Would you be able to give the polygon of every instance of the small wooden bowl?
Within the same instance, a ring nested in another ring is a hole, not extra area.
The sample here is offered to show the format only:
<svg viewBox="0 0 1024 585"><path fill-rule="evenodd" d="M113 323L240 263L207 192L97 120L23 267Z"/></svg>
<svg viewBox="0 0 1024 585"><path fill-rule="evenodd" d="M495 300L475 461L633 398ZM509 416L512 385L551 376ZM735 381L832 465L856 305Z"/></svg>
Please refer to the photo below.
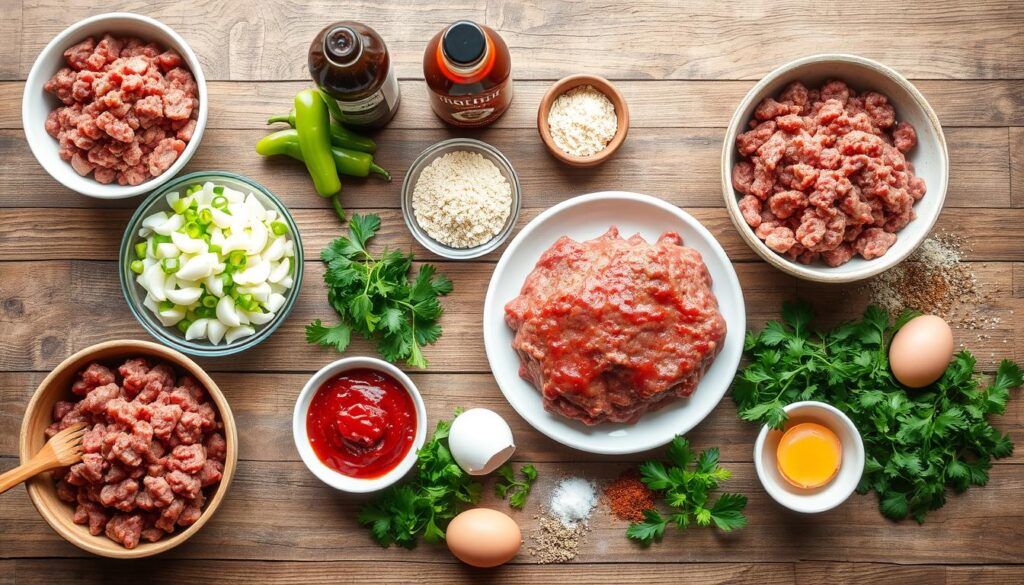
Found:
<svg viewBox="0 0 1024 585"><path fill-rule="evenodd" d="M20 433L20 458L23 463L41 449L46 441L44 430L53 422L52 415L53 406L60 399L76 399L70 389L78 372L93 361L110 362L137 356L146 356L169 362L191 375L204 387L216 406L223 424L226 443L226 457L222 478L215 491L208 499L200 517L193 525L153 543L141 542L135 549L127 549L103 535L92 536L86 527L72 522L73 508L57 497L55 483L49 473L41 474L25 483L33 504L47 523L66 540L84 550L104 557L120 559L142 558L162 553L186 541L208 521L221 503L230 485L237 463L237 431L232 413L226 399L212 379L194 362L183 354L152 342L129 340L116 340L102 343L83 349L63 361L42 381L28 404Z"/></svg>
<svg viewBox="0 0 1024 585"><path fill-rule="evenodd" d="M575 167L590 167L600 164L612 156L624 142L629 128L629 111L625 100L620 92L607 80L599 76L584 74L567 76L555 83L542 98L538 110L537 124L540 135L545 145L554 157L567 165ZM590 85L605 95L612 102L617 119L617 127L616 134L603 150L593 155L585 157L574 156L566 153L559 148L552 139L548 119L552 104L559 96L572 89L583 85Z"/></svg>

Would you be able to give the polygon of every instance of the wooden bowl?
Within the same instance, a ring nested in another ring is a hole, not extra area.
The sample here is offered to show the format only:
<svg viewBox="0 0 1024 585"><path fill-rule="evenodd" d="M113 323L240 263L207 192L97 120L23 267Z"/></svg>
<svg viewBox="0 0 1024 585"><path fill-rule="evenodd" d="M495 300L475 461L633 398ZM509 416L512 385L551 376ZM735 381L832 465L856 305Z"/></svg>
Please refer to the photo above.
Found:
<svg viewBox="0 0 1024 585"><path fill-rule="evenodd" d="M949 167L947 146L939 120L923 95L903 76L881 63L855 55L835 54L821 54L802 58L786 64L771 72L753 87L737 108L730 122L722 148L721 161L721 183L725 204L732 222L745 242L764 260L786 273L805 280L829 283L845 283L859 281L883 272L907 258L930 233L942 209L947 189ZM819 261L809 265L803 265L775 252L759 239L744 219L738 205L741 194L733 188L732 171L738 157L736 139L739 133L745 131L756 107L765 98L779 95L789 83L799 80L809 87L817 87L829 79L840 79L859 92L874 90L886 95L896 111L896 120L912 123L917 133L918 144L906 157L913 164L917 175L925 180L927 189L925 196L913 205L917 217L896 234L897 240L884 256L869 260L857 257L839 267L830 267Z"/></svg>
<svg viewBox="0 0 1024 585"><path fill-rule="evenodd" d="M212 399L223 423L226 443L226 456L222 478L215 491L208 499L200 517L193 525L153 543L141 542L135 549L127 549L103 535L92 536L86 527L72 522L73 508L57 497L55 483L49 473L40 474L26 483L31 501L47 523L67 541L91 553L110 558L125 559L146 557L162 553L186 541L206 523L220 505L230 485L237 463L237 431L231 411L226 399L212 379L194 362L183 354L152 342L129 340L116 340L102 343L83 349L63 361L42 381L28 404L21 429L19 453L23 463L43 447L46 440L44 430L53 422L52 415L53 406L59 400L77 400L70 390L77 373L93 361L108 362L139 356L153 357L171 363L196 378Z"/></svg>
<svg viewBox="0 0 1024 585"><path fill-rule="evenodd" d="M538 110L537 124L540 135L549 152L557 159L572 167L589 167L599 165L613 155L625 140L629 126L629 111L625 100L620 92L607 80L599 76L584 74L567 76L555 83L542 98ZM617 129L613 138L602 151L587 157L574 156L564 152L556 145L551 135L548 119L552 103L565 92L582 85L590 85L605 95L612 102L617 119Z"/></svg>

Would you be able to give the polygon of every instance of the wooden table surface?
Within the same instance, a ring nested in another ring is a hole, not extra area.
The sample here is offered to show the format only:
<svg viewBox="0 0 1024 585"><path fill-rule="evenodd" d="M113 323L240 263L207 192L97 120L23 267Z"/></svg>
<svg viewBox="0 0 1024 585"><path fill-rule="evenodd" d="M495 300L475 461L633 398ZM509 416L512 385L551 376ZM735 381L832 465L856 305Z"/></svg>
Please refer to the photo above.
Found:
<svg viewBox="0 0 1024 585"><path fill-rule="evenodd" d="M401 81L402 110L379 136L381 163L394 172L395 182L347 181L343 200L351 211L380 213L384 226L376 244L412 248L420 259L433 260L456 283L443 320L445 335L427 351L431 369L412 373L427 402L431 426L458 406L493 408L510 422L519 447L514 460L535 463L542 475L525 512L513 514L527 534L535 525L534 515L560 473L608 479L644 456L600 457L564 448L534 431L508 407L490 373L481 342L483 296L498 253L470 262L442 262L413 242L398 211L401 180L414 157L432 142L461 134L490 141L510 158L523 183L522 225L544 209L574 195L612 188L658 195L692 213L716 235L736 264L752 327L777 317L782 301L802 295L835 319L856 316L867 302L855 287L819 286L789 278L758 259L736 234L721 204L719 156L725 125L734 108L756 80L781 63L819 51L849 52L880 60L912 79L932 104L945 128L951 157L950 188L938 228L964 235L972 268L992 297L983 310L1002 321L980 341L974 332L956 332L988 372L1003 358L1024 359L1024 245L1024 4L1002 1L713 2L641 0L623 2L459 0L432 2L115 1L0 0L0 414L0 471L17 464L17 433L28 397L47 371L70 353L97 342L124 337L147 339L121 298L115 265L120 236L138 199L102 202L66 191L42 170L27 148L19 117L23 82L37 54L56 33L83 17L116 9L142 12L171 25L193 46L209 79L210 117L202 145L186 170L224 169L248 175L271 188L294 212L306 244L306 281L293 315L267 343L236 357L201 361L227 393L240 430L240 461L235 481L220 511L191 541L156 560L115 563L94 558L63 541L43 522L20 487L0 497L0 584L181 579L222 583L449 582L468 580L581 583L684 580L692 582L1023 582L1024 571L1024 400L1017 392L999 425L1019 444L1016 454L995 464L990 485L953 497L923 525L889 522L878 513L875 496L855 496L835 511L809 517L789 513L771 501L757 481L750 455L757 428L739 421L728 398L689 437L698 448L718 446L734 477L728 486L749 496L747 529L725 536L709 529L669 533L662 543L643 550L625 539L625 526L601 509L574 564L537 566L524 550L512 564L487 573L467 569L440 546L382 550L354 520L362 498L339 495L316 480L300 463L289 433L293 402L308 375L338 355L305 344L302 327L314 318L331 318L316 257L342 227L299 165L287 160L263 160L252 151L268 115L287 111L294 92L309 85L305 56L308 44L321 26L346 17L375 27L387 41ZM512 48L516 97L511 109L493 128L458 133L436 121L427 104L420 60L425 43L444 25L464 17L494 26ZM560 167L545 151L535 129L536 104L554 79L583 71L612 78L629 102L633 127L619 155L596 170ZM358 342L349 355L373 354L369 345Z"/></svg>

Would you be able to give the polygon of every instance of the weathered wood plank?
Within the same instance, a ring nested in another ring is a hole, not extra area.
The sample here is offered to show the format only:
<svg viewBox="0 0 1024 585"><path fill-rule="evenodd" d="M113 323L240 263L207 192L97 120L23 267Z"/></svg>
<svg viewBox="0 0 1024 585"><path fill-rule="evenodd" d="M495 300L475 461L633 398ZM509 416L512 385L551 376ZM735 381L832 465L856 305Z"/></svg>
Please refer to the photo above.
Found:
<svg viewBox="0 0 1024 585"><path fill-rule="evenodd" d="M394 174L391 184L375 178L344 180L343 203L350 208L400 207L401 183L409 166L422 150L438 141L458 134L478 138L491 143L508 156L516 170L523 188L523 206L545 208L574 195L595 191L622 190L653 194L684 207L721 207L720 158L723 129L651 128L634 130L615 157L595 169L567 168L556 161L545 149L535 130L490 128L485 130L459 133L438 129L414 130L385 130L378 137L382 147L377 160ZM1010 207L1008 135L1005 128L949 128L946 133L951 157L950 183L946 201L947 207ZM303 165L279 157L265 159L253 153L253 145L267 132L263 130L212 130L205 133L202 144L185 171L224 169L252 177L279 195L290 208L329 207L325 199L317 197ZM0 130L0 159L5 161L10 172L0 173L0 207L137 207L139 199L99 201L68 191L42 171L26 145L24 136L19 130Z"/></svg>
<svg viewBox="0 0 1024 585"><path fill-rule="evenodd" d="M296 395L309 378L309 373L281 374L227 373L214 371L211 375L230 402L239 431L239 457L244 460L271 461L298 461L291 433L291 416ZM536 431L512 409L503 396L491 374L441 374L412 372L412 377L423 396L427 407L429 427L432 431L438 420L451 418L456 408L484 407L499 413L509 424L516 439L516 460L538 462L609 461L609 457L584 453L561 445ZM686 436L696 445L720 446L722 461L752 463L752 446L761 427L738 420L732 398L725 397L704 422ZM0 373L0 456L18 456L18 435L25 406L44 376L44 372ZM1018 445L1024 445L1024 394L1015 392L1005 415L992 418L993 423ZM1012 456L995 461L995 465L1024 465L1024 449L1017 449ZM637 461L651 455L659 455L659 449L646 454L616 457L611 459ZM320 363L309 363L307 369L319 367Z"/></svg>
<svg viewBox="0 0 1024 585"><path fill-rule="evenodd" d="M62 210L59 223L53 223L54 210L50 208L11 208L0 214L0 260L116 260L122 236L132 211L80 208ZM961 234L965 241L964 259L970 261L1024 261L1024 251L1014 231L1005 229L1007 225L1024 225L1024 209L982 209L948 208L940 217L936 230ZM347 231L331 209L296 209L293 214L299 226L306 257L313 260L329 242ZM689 208L688 212L710 230L734 262L760 261L758 257L740 236L723 208ZM382 227L375 242L379 245L410 250L422 261L440 261L444 260L420 245L406 228L401 212L394 209L349 209L350 213L376 213L382 218ZM521 212L517 230L521 229L542 211L532 207ZM481 258L480 262L495 262L505 249L504 245L497 250Z"/></svg>
<svg viewBox="0 0 1024 585"><path fill-rule="evenodd" d="M1014 207L1024 207L1024 128L1018 127L1011 127L1009 131L1010 157L1010 187L1011 205Z"/></svg>
<svg viewBox="0 0 1024 585"><path fill-rule="evenodd" d="M380 563L369 561L292 562L214 561L206 560L187 563L170 560L149 560L126 564L92 559L47 561L26 560L4 561L25 576L18 580L25 585L70 581L81 584L135 585L139 574L153 575L147 583L159 584L210 581L226 585L247 585L255 582L270 585L331 585L341 582L373 584L378 583L420 583L426 585L446 585L450 583L511 583L544 585L552 583L607 585L622 583L625 573L634 582L656 582L662 579L677 579L699 584L778 585L794 583L793 568L789 563L740 563L634 564L549 565L545 566L513 564L490 570L481 570L451 563L390 562L384 572Z"/></svg>
<svg viewBox="0 0 1024 585"><path fill-rule="evenodd" d="M0 79L5 80L22 78L28 74L26 69L23 73L21 68L22 48L20 40L20 32L23 24L22 19L22 12L23 6L21 0L3 0L0 4L3 16L0 20ZM2 108L4 118L8 115L6 105ZM5 93L0 94L6 97Z"/></svg>
<svg viewBox="0 0 1024 585"><path fill-rule="evenodd" d="M822 5L803 2L715 3L693 12L689 4L639 0L624 8L618 5L590 4L573 0L508 2L466 0L439 7L407 0L385 4L364 0L347 3L344 17L365 22L376 28L387 42L400 77L422 77L422 52L429 38L455 18L472 18L495 27L512 49L515 76L524 79L549 79L584 70L613 78L652 79L754 79L797 56L830 51L856 53L883 61L907 76L921 78L1000 79L1024 76L1019 56L1024 49L1023 15L1016 5L988 0L967 5L947 0L893 4L880 0ZM342 17L331 3L281 4L265 0L254 3L225 0L189 5L164 0L147 3L144 11L180 31L198 53L208 76L213 79L307 79L306 51L317 30ZM42 0L26 3L21 31L21 75L25 74L43 45L64 27L100 9L99 5ZM121 0L101 5L105 10L138 9L135 4ZM894 23L888 31L879 30L879 23ZM217 22L216 28L199 24Z"/></svg>
<svg viewBox="0 0 1024 585"><path fill-rule="evenodd" d="M1024 579L1024 566L984 566L980 567L923 565L919 566L893 565L866 563L833 563L807 562L794 564L797 583L851 583L881 585L902 585L908 583L944 583L948 585L971 585L1020 583Z"/></svg>
<svg viewBox="0 0 1024 585"><path fill-rule="evenodd" d="M575 561L582 563L724 562L729 563L815 561L976 564L1021 562L1019 544L1024 535L1024 502L1017 496L1024 485L1019 466L997 466L988 485L951 498L944 508L931 514L923 526L910 521L894 523L880 516L875 496L855 496L831 512L812 516L791 513L773 502L761 488L752 464L731 462L728 489L748 495L748 528L729 534L697 528L681 533L669 530L663 543L642 549L625 538L626 523L612 518L603 505L590 517L591 531ZM388 567L393 562L451 562L447 552L426 544L411 551L393 548L382 550L355 521L357 511L368 497L340 494L320 482L299 462L245 462L240 462L229 496L208 524L189 541L165 555L170 559L238 559L344 561L374 561ZM25 490L17 489L0 498L0 513L6 528L0 535L0 555L7 558L85 556L50 530L29 503ZM566 473L604 483L628 468L625 463L538 463L539 477L524 511L513 511L495 497L488 477L481 505L509 512L522 527L527 544L536 523L535 516L549 497L556 481ZM524 548L514 562L532 562L532 558Z"/></svg>
<svg viewBox="0 0 1024 585"><path fill-rule="evenodd" d="M66 261L62 262L0 262L0 291L4 309L0 322L6 333L0 340L0 371L42 370L49 368L74 351L99 341L122 337L148 337L131 315L123 299L113 262ZM465 349L482 347L481 313L484 296L493 267L482 263L443 263L439 269L455 281L455 291L444 300L447 311L442 323L446 332L437 345L425 350L433 371L448 372L460 371L477 372L489 371L483 351ZM274 335L261 345L227 360L202 360L206 364L230 371L309 371L335 356L329 350L312 347L304 342L304 325L315 319L332 319L334 315L328 305L321 281L323 268L319 262L306 262L305 283L293 313ZM778 318L782 301L799 293L818 305L820 314L831 320L858 317L866 302L857 286L809 288L763 263L741 263L736 266L745 297L749 327L759 327L764 320ZM1024 325L1024 300L1011 298L1005 291L984 308L988 313L1003 318L998 326L985 332L984 340L975 332L957 331L957 340L966 343L978 356L980 367L990 372L1002 357L1020 359L1023 340L1016 334ZM1000 291L1012 290L1012 273L1005 264L976 263L971 265L979 280ZM350 350L353 354L374 352L371 345L359 339Z"/></svg>
<svg viewBox="0 0 1024 585"><path fill-rule="evenodd" d="M628 102L632 128L673 127L706 127L719 128L727 126L735 108L755 82L749 81L669 81L654 82L623 80L614 82ZM915 84L926 96L945 127L995 127L1024 125L1024 80L916 80ZM266 118L287 111L295 93L311 84L305 81L279 82L213 81L208 83L212 115L207 123L210 128L227 129L249 129L261 126ZM402 106L388 127L392 129L443 128L443 124L431 111L427 101L427 91L423 80L401 80ZM553 82L540 80L517 80L515 104L494 127L536 129L536 107ZM21 128L20 104L24 82L0 82L0 128Z"/></svg>

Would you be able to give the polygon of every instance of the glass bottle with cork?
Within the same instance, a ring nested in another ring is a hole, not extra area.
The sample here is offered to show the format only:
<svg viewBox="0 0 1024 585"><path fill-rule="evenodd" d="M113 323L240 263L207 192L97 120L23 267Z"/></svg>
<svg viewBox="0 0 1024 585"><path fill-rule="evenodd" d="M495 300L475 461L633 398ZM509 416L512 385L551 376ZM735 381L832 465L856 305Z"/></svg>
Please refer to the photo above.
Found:
<svg viewBox="0 0 1024 585"><path fill-rule="evenodd" d="M325 27L314 39L308 52L308 66L313 79L325 97L334 98L326 100L334 118L350 126L365 128L378 128L387 124L397 112L400 99L399 86L386 45L378 33L368 26L354 21L339 21Z"/></svg>
<svg viewBox="0 0 1024 585"><path fill-rule="evenodd" d="M512 100L511 56L507 46L503 40L492 28L466 20L454 23L435 35L428 44L424 56L424 74L428 88L431 106L436 115L448 124L460 127L481 127L493 123L508 109Z"/></svg>

